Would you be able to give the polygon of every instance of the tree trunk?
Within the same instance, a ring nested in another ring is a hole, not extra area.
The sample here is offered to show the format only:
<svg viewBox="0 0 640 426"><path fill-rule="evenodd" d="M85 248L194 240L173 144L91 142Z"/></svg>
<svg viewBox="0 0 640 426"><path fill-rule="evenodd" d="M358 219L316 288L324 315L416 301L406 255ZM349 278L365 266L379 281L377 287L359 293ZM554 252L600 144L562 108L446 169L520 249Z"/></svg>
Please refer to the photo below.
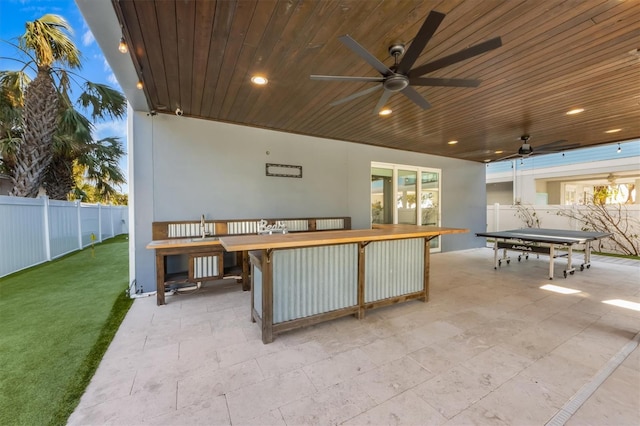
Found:
<svg viewBox="0 0 640 426"><path fill-rule="evenodd" d="M62 200L66 201L69 194L75 185L72 167L73 159L60 155L54 155L52 161L47 170L43 184L49 198L55 200Z"/></svg>
<svg viewBox="0 0 640 426"><path fill-rule="evenodd" d="M33 198L37 196L45 175L46 170L52 159L53 136L56 130L56 122L58 106L58 97L49 68L43 68L38 69L38 75L29 86L25 93L25 104L23 114L23 140L16 152L13 179L14 188L11 192L12 195Z"/></svg>

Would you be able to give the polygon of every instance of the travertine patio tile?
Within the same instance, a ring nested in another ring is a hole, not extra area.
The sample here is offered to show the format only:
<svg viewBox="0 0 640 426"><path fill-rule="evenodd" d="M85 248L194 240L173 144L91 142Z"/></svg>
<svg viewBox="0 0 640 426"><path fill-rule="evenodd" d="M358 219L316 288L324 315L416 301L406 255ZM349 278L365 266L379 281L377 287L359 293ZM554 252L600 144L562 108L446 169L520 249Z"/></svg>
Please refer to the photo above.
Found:
<svg viewBox="0 0 640 426"><path fill-rule="evenodd" d="M440 414L437 410L416 395L412 390L408 390L361 414L343 423L345 425L442 425L447 419Z"/></svg>
<svg viewBox="0 0 640 426"><path fill-rule="evenodd" d="M226 403L226 396L221 396L205 395L206 401L196 404L186 406L155 417L148 418L141 424L158 425L193 425L212 426L231 425Z"/></svg>
<svg viewBox="0 0 640 426"><path fill-rule="evenodd" d="M498 384L493 382L493 377L489 374L475 372L461 365L459 365L443 373L412 389L420 398L434 407L443 416L450 419L482 398L494 389Z"/></svg>
<svg viewBox="0 0 640 426"><path fill-rule="evenodd" d="M280 407L280 411L288 425L330 425L339 424L375 406L375 401L369 397L365 391L355 383L351 382L344 382L331 386L313 394Z"/></svg>
<svg viewBox="0 0 640 426"><path fill-rule="evenodd" d="M352 350L341 352L321 361L305 366L303 370L317 389L322 389L339 383L348 380L352 377L357 376L371 370L376 366L362 349L357 348Z"/></svg>
<svg viewBox="0 0 640 426"><path fill-rule="evenodd" d="M248 360L248 361L228 367L210 371L201 371L178 380L177 385L177 405L178 409L193 405L197 405L204 408L211 397L220 396L247 386L255 384L263 380L262 374L255 360Z"/></svg>
<svg viewBox="0 0 640 426"><path fill-rule="evenodd" d="M422 367L435 374L439 374L482 352L486 351L490 346L485 343L479 342L475 339L471 338L466 338L461 335L457 335L408 354L408 356L418 362Z"/></svg>
<svg viewBox="0 0 640 426"><path fill-rule="evenodd" d="M217 349L217 358L219 361L220 367L226 367L244 362L245 361L260 357L280 351L287 348L282 340L278 339L266 346L261 340L249 340L231 345L225 346Z"/></svg>
<svg viewBox="0 0 640 426"><path fill-rule="evenodd" d="M547 388L564 397L568 400L586 383L597 373L598 369L587 367L557 354L551 353L536 361L524 370L520 375L523 379L527 379L533 382L538 383Z"/></svg>
<svg viewBox="0 0 640 426"><path fill-rule="evenodd" d="M416 362L407 356L402 358L388 363L356 377L354 381L362 388L379 404L413 387L430 379L434 375L423 368Z"/></svg>
<svg viewBox="0 0 640 426"><path fill-rule="evenodd" d="M351 316L278 335L272 344L263 345L259 326L249 320L250 293L241 291L235 280L209 284L194 294L167 297L168 305L156 306L154 297L136 299L71 419L70 425L171 425L212 424L296 426L310 424L446 424L456 426L467 424L542 425L552 417L582 386L640 331L640 312L601 303L605 300L617 298L640 302L640 263L614 265L599 260L590 270L550 282L546 279L547 259L533 259L494 271L491 250L470 250L432 255L431 302L414 301L368 311L362 321ZM568 425L640 425L640 349L636 349L570 420ZM539 289L548 283L581 289L579 295L560 295ZM456 414L450 421L440 411Z"/></svg>
<svg viewBox="0 0 640 426"><path fill-rule="evenodd" d="M461 363L461 365L476 373L480 373L484 377L492 382L492 387L497 387L525 370L532 362L529 358L519 355L499 346L495 346Z"/></svg>
<svg viewBox="0 0 640 426"><path fill-rule="evenodd" d="M317 392L315 388L302 370L295 370L279 376L271 377L259 382L228 393L226 395L232 423L243 422L265 415L274 409Z"/></svg>
<svg viewBox="0 0 640 426"><path fill-rule="evenodd" d="M305 366L327 358L331 355L322 349L321 345L315 342L308 342L297 346L284 349L278 352L261 356L256 359L265 377L278 376L298 369Z"/></svg>
<svg viewBox="0 0 640 426"><path fill-rule="evenodd" d="M640 384L638 380L637 370L635 371L621 364L613 373L596 391L594 395L585 402L577 413L566 423L570 426L587 425L635 425L640 424ZM629 417L632 412L634 417Z"/></svg>
<svg viewBox="0 0 640 426"><path fill-rule="evenodd" d="M543 425L552 418L566 401L564 397L541 385L520 377L516 377L490 393L470 407L451 419L445 424L450 426L461 425L532 425Z"/></svg>

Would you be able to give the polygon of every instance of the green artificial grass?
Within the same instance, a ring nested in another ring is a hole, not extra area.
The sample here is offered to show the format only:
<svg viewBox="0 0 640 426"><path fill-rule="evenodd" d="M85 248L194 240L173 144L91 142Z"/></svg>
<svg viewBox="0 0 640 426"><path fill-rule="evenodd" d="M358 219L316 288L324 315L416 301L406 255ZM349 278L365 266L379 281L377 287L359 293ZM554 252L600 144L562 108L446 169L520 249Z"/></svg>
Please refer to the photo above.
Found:
<svg viewBox="0 0 640 426"><path fill-rule="evenodd" d="M125 234L90 248L0 279L0 406L0 425L63 425L73 411L132 302L125 294L128 284L128 242Z"/></svg>

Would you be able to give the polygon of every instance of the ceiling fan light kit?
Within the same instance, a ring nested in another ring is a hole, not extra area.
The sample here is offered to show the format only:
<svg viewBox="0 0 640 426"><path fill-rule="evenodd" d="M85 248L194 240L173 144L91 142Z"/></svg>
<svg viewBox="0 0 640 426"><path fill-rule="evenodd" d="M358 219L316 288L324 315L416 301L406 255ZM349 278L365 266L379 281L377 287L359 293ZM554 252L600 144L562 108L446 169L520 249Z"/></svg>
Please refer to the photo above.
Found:
<svg viewBox="0 0 640 426"><path fill-rule="evenodd" d="M450 55L417 67L412 68L415 62L442 22L446 15L436 11L431 11L408 49L401 43L392 44L388 49L389 54L394 58L394 65L389 67L379 60L347 34L338 38L344 45L367 62L382 75L378 77L338 76L328 75L310 75L313 80L379 83L375 86L330 103L329 106L335 106L369 94L380 89L384 90L374 110L375 115L379 113L392 95L399 92L424 110L432 106L420 93L415 90L413 86L464 87L479 87L480 80L445 78L429 78L421 76L500 47L502 43L500 37L497 37Z"/></svg>

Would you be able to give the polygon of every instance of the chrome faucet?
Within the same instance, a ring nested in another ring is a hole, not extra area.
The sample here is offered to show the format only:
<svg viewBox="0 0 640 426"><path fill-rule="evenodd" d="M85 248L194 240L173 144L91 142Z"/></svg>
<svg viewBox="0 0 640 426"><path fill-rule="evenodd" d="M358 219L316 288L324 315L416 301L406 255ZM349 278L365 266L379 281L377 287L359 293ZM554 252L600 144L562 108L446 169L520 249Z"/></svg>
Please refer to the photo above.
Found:
<svg viewBox="0 0 640 426"><path fill-rule="evenodd" d="M207 234L205 220L205 216L203 213L201 216L200 229L202 238L204 239L208 233Z"/></svg>

